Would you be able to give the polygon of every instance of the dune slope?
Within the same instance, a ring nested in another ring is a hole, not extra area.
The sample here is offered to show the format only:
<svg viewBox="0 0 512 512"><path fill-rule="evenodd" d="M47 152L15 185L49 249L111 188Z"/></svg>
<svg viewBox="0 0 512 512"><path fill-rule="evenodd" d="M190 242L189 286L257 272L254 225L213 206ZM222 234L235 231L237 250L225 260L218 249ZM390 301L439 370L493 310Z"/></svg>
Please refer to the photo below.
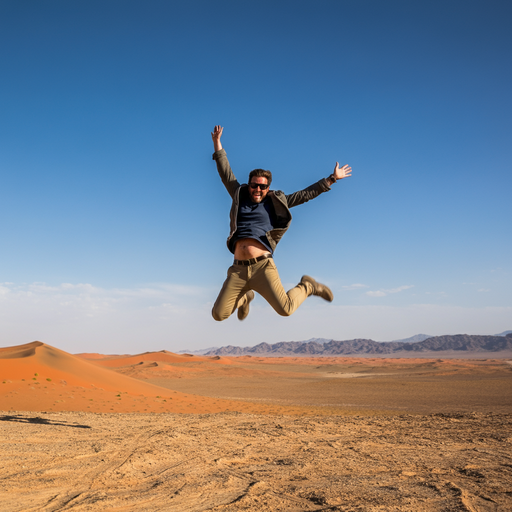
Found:
<svg viewBox="0 0 512 512"><path fill-rule="evenodd" d="M244 410L248 408L256 412L250 404L226 400L215 399L178 392L123 375L108 368L103 367L38 341L23 345L0 348L0 410L51 411L129 412L183 412L206 413L230 410ZM162 354L170 359L175 355Z"/></svg>

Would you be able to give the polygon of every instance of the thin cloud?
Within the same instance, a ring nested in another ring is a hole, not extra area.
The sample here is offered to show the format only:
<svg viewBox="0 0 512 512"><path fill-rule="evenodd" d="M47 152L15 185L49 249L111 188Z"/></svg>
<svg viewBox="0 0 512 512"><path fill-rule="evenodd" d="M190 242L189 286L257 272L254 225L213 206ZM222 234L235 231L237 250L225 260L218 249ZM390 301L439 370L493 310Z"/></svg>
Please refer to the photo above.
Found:
<svg viewBox="0 0 512 512"><path fill-rule="evenodd" d="M391 289L383 289L375 291L369 291L365 294L371 297L382 297L386 296L390 294L398 293L405 290L409 289L413 287L413 285L404 285L399 287Z"/></svg>
<svg viewBox="0 0 512 512"><path fill-rule="evenodd" d="M208 295L208 290L195 286L175 285L171 283L158 283L136 288L114 288L110 289L97 287L87 283L64 283L54 286L47 285L46 283L37 282L32 284L14 285L10 283L0 283L0 301L5 308L9 305L39 305L42 311L45 307L50 309L54 308L62 312L71 310L82 311L87 310L91 313L108 312L120 306L139 309L170 304L182 305L190 302L205 301Z"/></svg>
<svg viewBox="0 0 512 512"><path fill-rule="evenodd" d="M354 284L342 286L342 289L345 290L356 290L364 288L369 288L369 286L364 284L358 283L356 283Z"/></svg>
<svg viewBox="0 0 512 512"><path fill-rule="evenodd" d="M365 294L371 297L382 297L387 295L387 293L383 291L369 291Z"/></svg>

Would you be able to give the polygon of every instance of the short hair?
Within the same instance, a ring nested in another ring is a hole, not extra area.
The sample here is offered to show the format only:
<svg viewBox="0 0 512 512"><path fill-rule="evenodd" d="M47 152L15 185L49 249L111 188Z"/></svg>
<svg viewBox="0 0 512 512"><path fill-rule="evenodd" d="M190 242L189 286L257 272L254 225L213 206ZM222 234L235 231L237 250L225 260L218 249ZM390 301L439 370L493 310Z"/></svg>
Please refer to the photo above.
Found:
<svg viewBox="0 0 512 512"><path fill-rule="evenodd" d="M262 169L255 169L250 172L249 177L249 182L250 184L252 178L255 177L263 177L267 179L267 182L270 187L272 180L272 175L271 171Z"/></svg>

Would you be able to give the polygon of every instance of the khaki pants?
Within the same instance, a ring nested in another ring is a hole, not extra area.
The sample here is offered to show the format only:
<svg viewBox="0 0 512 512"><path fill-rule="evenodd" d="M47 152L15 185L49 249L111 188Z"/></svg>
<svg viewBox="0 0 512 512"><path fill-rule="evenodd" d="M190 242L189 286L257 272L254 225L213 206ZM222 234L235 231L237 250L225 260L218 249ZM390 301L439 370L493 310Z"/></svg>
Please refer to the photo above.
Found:
<svg viewBox="0 0 512 512"><path fill-rule="evenodd" d="M277 269L272 258L268 258L249 266L233 265L228 269L227 277L212 310L212 315L215 320L220 321L227 319L234 311L245 303L246 299L245 295L249 290L253 290L263 296L278 314L282 316L290 316L312 292L311 285L300 283L286 293L281 283Z"/></svg>

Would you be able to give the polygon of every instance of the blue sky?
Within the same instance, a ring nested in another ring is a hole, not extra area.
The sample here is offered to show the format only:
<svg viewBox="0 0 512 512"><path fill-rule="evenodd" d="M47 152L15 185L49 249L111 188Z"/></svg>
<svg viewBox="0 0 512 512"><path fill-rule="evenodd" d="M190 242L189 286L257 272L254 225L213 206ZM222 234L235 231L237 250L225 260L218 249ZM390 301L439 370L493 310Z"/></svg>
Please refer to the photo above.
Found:
<svg viewBox="0 0 512 512"><path fill-rule="evenodd" d="M190 350L230 344L241 345L313 338L393 340L417 334L493 334L512 328L511 191L512 132L511 3L504 1L340 1L300 2L75 0L0 0L0 344L4 346L40 340L68 351L136 352L147 350ZM209 314L232 257L225 247L230 202L214 167L210 133L216 123L224 126L223 143L237 177L244 182L250 170L259 166L274 171L274 187L291 194L330 174L336 161L352 165L354 175L314 201L291 210L295 220L274 255L285 288L294 286L305 272L330 285L336 297L332 305L312 297L291 318L279 318L260 296L253 303L250 317L242 324L234 317L216 324Z"/></svg>

